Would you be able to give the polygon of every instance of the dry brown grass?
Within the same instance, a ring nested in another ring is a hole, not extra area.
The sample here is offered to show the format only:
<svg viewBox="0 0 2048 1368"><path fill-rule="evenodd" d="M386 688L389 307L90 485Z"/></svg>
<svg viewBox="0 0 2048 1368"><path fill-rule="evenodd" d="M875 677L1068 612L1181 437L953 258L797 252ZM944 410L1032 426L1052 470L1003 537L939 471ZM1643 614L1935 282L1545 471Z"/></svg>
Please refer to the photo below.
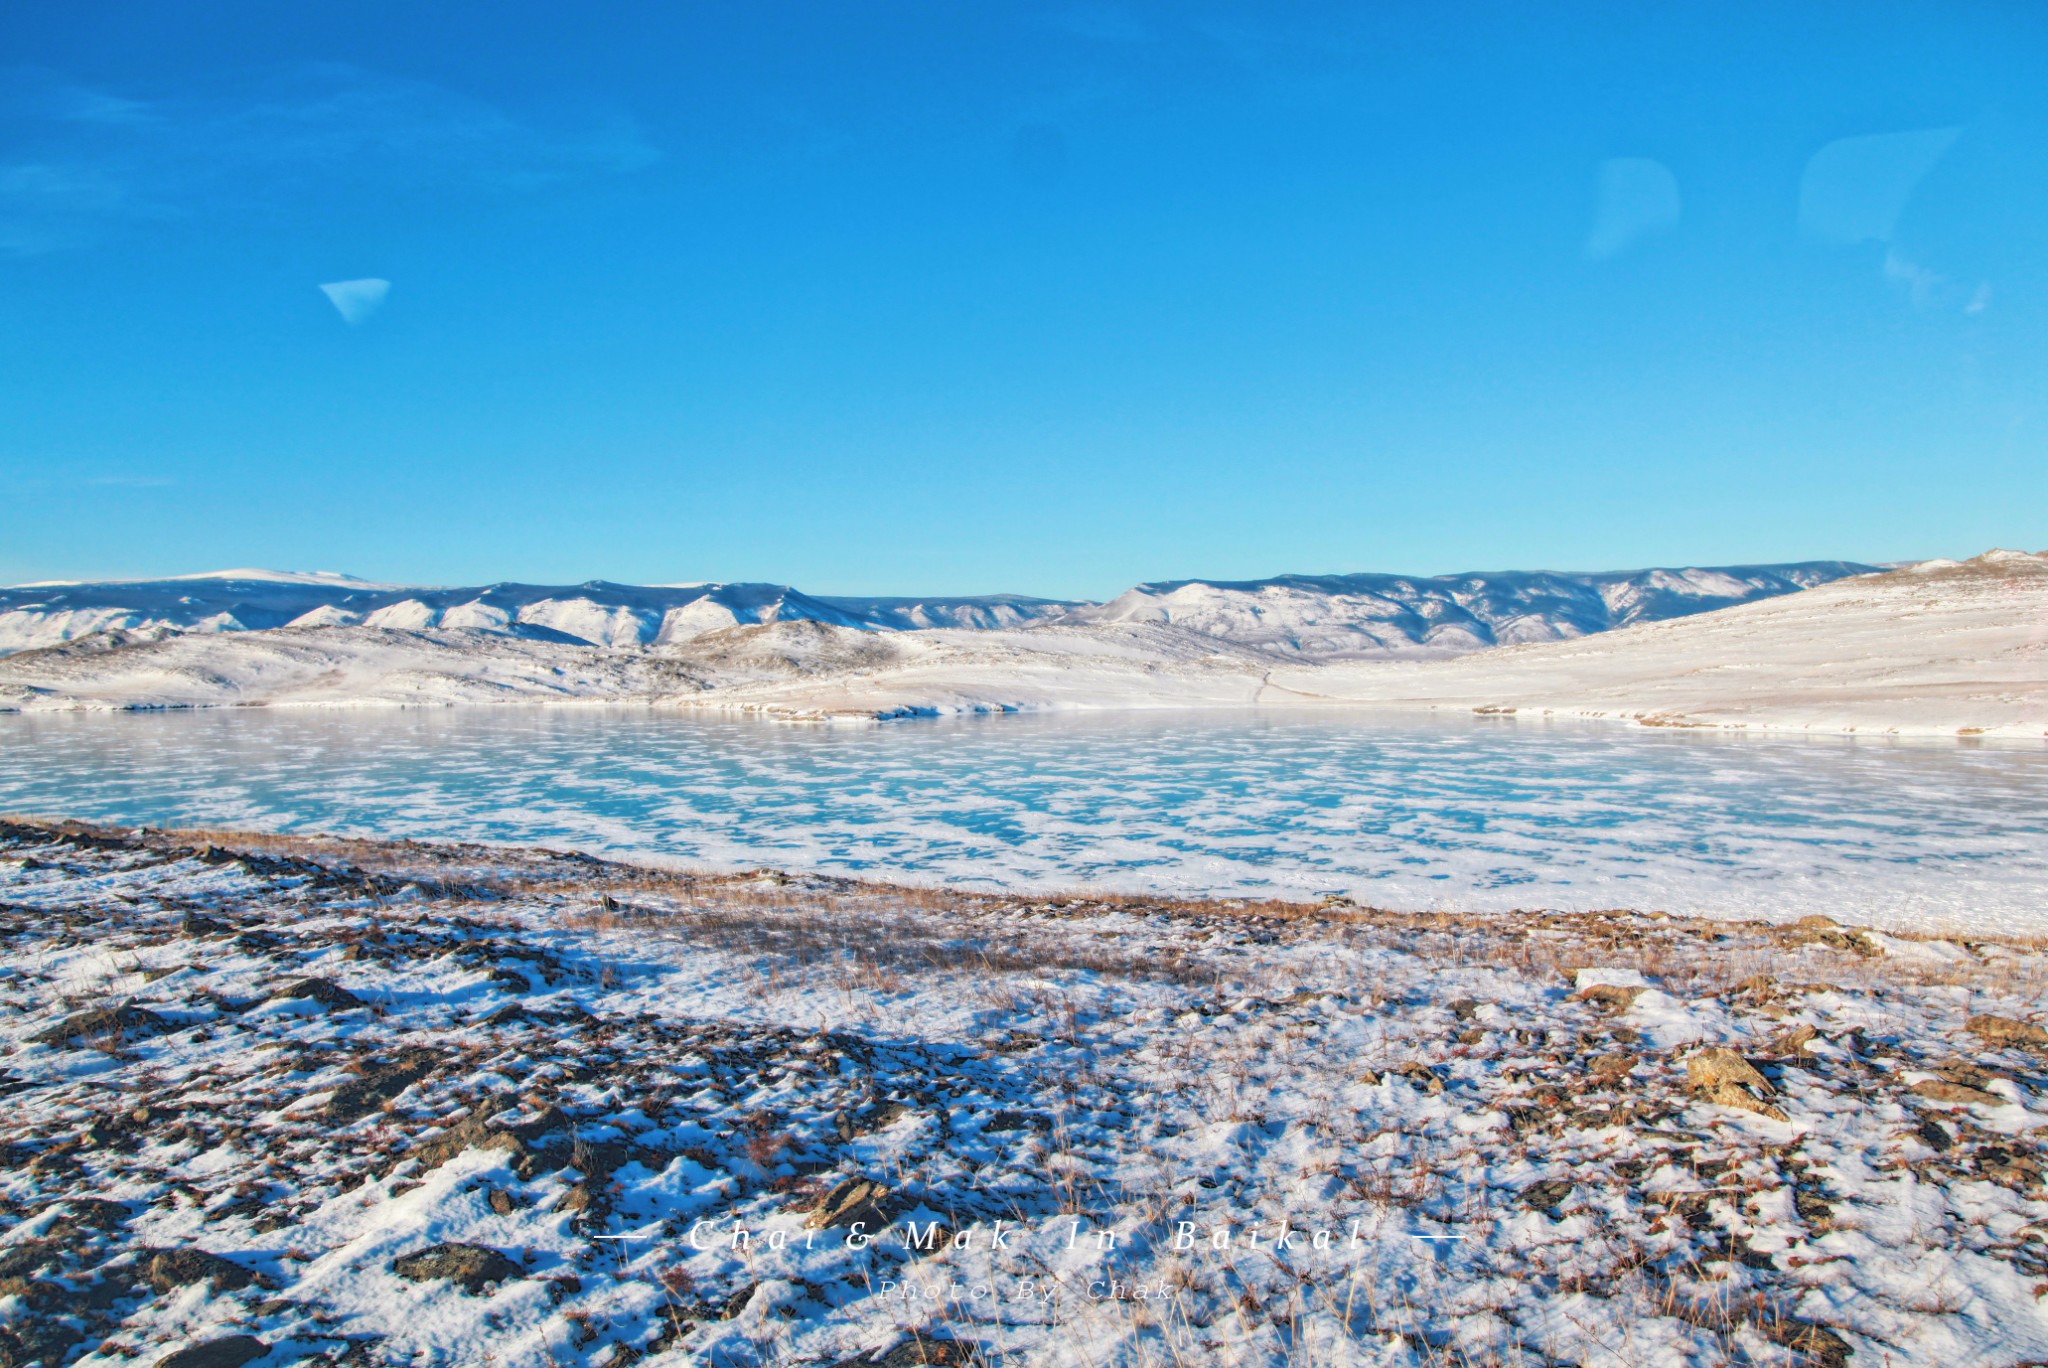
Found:
<svg viewBox="0 0 2048 1368"><path fill-rule="evenodd" d="M1093 941L1030 934L1030 928L1007 927L978 918L968 925L908 909L884 899L859 902L830 895L808 897L741 887L720 889L716 899L673 910L623 908L573 913L564 924L594 930L641 929L800 972L822 969L836 972L858 987L893 990L890 975L960 974L980 977L1078 970L1109 977L1190 983L1197 972L1183 956L1130 953Z"/></svg>
<svg viewBox="0 0 2048 1368"><path fill-rule="evenodd" d="M1349 939L1396 949L1436 967L1492 968L1556 982L1589 965L1633 967L1685 996L1723 995L1755 976L1852 988L1957 986L1996 998L2048 997L2048 935L1889 932L1898 941L1958 946L1964 953L1949 961L1877 954L1859 946L1853 925L1822 929L1634 911L1405 912L1334 901L1313 904L1273 899L1194 899L1113 893L997 894L923 885L758 871L719 873L536 848L200 829L135 831L32 818L0 818L65 836L118 841L164 853L204 850L298 860L337 871L417 883L432 896L478 902L517 896L588 899L600 905L563 920L587 930L652 929L716 948L768 957L794 969L833 968L864 987L884 987L887 975L942 973L989 976L1062 970L1191 984L1201 976L1179 957L1136 954L1059 931L1115 917L1169 920L1236 934Z"/></svg>

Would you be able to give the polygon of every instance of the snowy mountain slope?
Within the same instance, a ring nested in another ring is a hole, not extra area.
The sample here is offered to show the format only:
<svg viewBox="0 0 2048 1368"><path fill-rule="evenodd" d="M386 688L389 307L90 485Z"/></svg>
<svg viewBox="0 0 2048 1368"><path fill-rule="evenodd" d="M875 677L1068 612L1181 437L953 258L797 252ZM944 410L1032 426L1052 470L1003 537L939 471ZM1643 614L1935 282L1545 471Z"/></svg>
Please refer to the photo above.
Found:
<svg viewBox="0 0 2048 1368"><path fill-rule="evenodd" d="M1263 704L1285 691L1311 702L1472 708L1507 712L1632 719L1650 724L2048 737L2048 555L1994 550L1967 562L1936 561L1694 617L1648 623L1575 641L1517 646L1453 661L1352 663L1274 671Z"/></svg>
<svg viewBox="0 0 2048 1368"><path fill-rule="evenodd" d="M884 717L1033 709L1210 706L1414 707L1633 720L1648 724L2048 737L2048 557L1996 551L1966 563L1934 562L1723 609L1562 640L1530 642L1451 659L1304 661L1298 644L1256 645L1198 631L1181 622L1064 621L1013 628L876 631L835 609L840 621L790 616L682 634L630 604L548 599L551 624L488 616L484 595L439 609L417 595L386 604L360 621L237 632L114 631L0 660L0 709L513 701L628 700L799 717ZM1681 592L1656 582L1619 585L1623 612L1629 596ZM437 627L398 625L411 604L439 613ZM654 638L644 649L601 650L582 643L607 635L623 643ZM786 611L787 594L739 607L766 617Z"/></svg>
<svg viewBox="0 0 2048 1368"><path fill-rule="evenodd" d="M692 699L697 706L738 707L785 715L899 715L1067 707L1112 708L1208 705L1413 707L1629 720L1649 724L2042 738L2048 735L2048 557L1994 551L1967 563L1935 562L1888 574L1840 581L1804 593L1568 640L1517 645L1453 659L1307 663L1159 623L1116 644L1138 658L1083 649L1120 624L1048 627L1014 635L1038 654L1005 648L925 654L854 672L727 682Z"/></svg>
<svg viewBox="0 0 2048 1368"><path fill-rule="evenodd" d="M354 576L332 571L289 571L259 568L240 568L173 576L152 580L68 581L62 580L39 581L11 587L27 589L43 589L77 587L95 584L186 584L202 581L238 581L321 586L371 590L395 588L402 586L364 580Z"/></svg>
<svg viewBox="0 0 2048 1368"><path fill-rule="evenodd" d="M1171 627L1132 625L1026 630L935 629L915 632L881 632L796 618L716 629L641 651L608 651L472 628L405 628L364 624L284 628L228 634L109 632L0 659L0 710L364 704L423 705L507 701L641 701L755 710L757 692L779 713L781 692L794 689L812 697L794 711L807 715L845 711L832 700L844 693L856 713L958 711L1093 705L1099 698L1130 705L1251 701L1264 673L1282 660ZM1003 702L981 702L998 680Z"/></svg>
<svg viewBox="0 0 2048 1368"><path fill-rule="evenodd" d="M423 705L516 701L537 702L658 697L697 685L684 668L646 653L592 651L588 646L476 631L431 629L415 631L350 625L330 627L290 627L226 634L113 632L0 659L0 709L171 707L312 704Z"/></svg>
<svg viewBox="0 0 2048 1368"><path fill-rule="evenodd" d="M1287 659L1167 624L1044 625L1019 631L936 630L882 637L887 654L870 655L852 667L834 668L823 642L797 643L794 636L827 633L833 629L793 623L737 629L721 638L755 637L761 646L798 647L784 669L743 671L712 648L713 637L687 644L690 667L716 681L712 688L674 700L687 706L809 719L895 717L1080 708L1150 708L1252 704L1267 674Z"/></svg>
<svg viewBox="0 0 2048 1368"><path fill-rule="evenodd" d="M1074 604L1012 595L923 599L820 599L777 584L634 586L595 581L571 587L503 583L480 587L432 588L374 584L341 576L259 571L235 571L159 581L29 585L0 590L0 653L51 646L99 631L235 632L291 626L328 627L360 625L407 630L439 628L499 631L613 647L644 647L744 623L797 619L884 630L945 626L997 627L1018 625L1065 612Z"/></svg>
<svg viewBox="0 0 2048 1368"><path fill-rule="evenodd" d="M1053 600L1013 594L995 594L986 596L853 598L836 596L811 596L812 600L843 611L868 626L891 630L920 630L951 627L989 630L1020 627L1059 618L1075 609L1090 606L1074 600Z"/></svg>
<svg viewBox="0 0 2048 1368"><path fill-rule="evenodd" d="M338 574L237 570L154 581L37 584L0 589L0 654L45 647L104 631L218 633L296 627L364 626L402 630L469 629L627 649L677 642L728 626L803 619L868 630L1009 629L1044 623L1161 622L1263 649L1314 658L1449 655L1515 642L1576 637L1637 621L1676 616L1803 588L1871 568L1837 561L1806 564L1563 575L1546 572L1413 577L1388 575L1290 576L1251 582L1195 581L1142 585L1102 605L1008 594L917 598L815 596L781 585L743 583L636 586L594 580L574 587L504 583L475 587L422 587L373 583Z"/></svg>
<svg viewBox="0 0 2048 1368"><path fill-rule="evenodd" d="M1431 577L1386 575L1286 576L1243 582L1193 580L1141 585L1102 605L1078 609L1062 620L1070 622L1162 622L1284 653L1321 659L1447 656L1515 643L1576 638L1643 621L1673 618L1798 591L1848 576L1872 573L1876 567L1848 562L1810 562L1784 565L1648 570L1586 574L1543 572L1470 573Z"/></svg>

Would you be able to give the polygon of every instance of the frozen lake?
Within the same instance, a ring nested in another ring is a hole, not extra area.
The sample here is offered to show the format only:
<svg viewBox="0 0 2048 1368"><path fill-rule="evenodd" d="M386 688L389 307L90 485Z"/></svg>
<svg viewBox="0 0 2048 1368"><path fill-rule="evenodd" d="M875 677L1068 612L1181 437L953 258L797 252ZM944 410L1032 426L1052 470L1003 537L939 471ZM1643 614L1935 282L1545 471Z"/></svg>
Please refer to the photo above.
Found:
<svg viewBox="0 0 2048 1368"><path fill-rule="evenodd" d="M967 885L1310 897L1331 891L1401 908L1629 907L1780 917L1816 912L1881 925L2048 931L2048 749L1836 739L1752 738L1603 726L1408 717L1207 713L1019 716L848 729L801 727L634 709L556 707L0 717L0 810L119 822L473 839L632 852L716 867L775 866Z"/></svg>

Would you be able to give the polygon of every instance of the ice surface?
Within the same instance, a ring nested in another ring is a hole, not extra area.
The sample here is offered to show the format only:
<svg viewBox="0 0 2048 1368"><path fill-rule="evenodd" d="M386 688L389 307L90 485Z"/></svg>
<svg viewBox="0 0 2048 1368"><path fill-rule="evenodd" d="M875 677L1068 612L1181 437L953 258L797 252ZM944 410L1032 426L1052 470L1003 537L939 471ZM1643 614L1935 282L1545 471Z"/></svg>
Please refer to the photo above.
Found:
<svg viewBox="0 0 2048 1368"><path fill-rule="evenodd" d="M856 871L978 887L1090 887L1138 892L1315 896L1338 891L1383 907L1481 909L1627 907L1744 916L1824 915L1890 927L2048 932L2048 751L1939 742L1749 737L1577 724L1538 726L1398 714L1186 713L965 719L891 728L821 729L613 708L312 711L156 715L29 715L0 719L0 808L136 823L455 837L650 853L694 864Z"/></svg>

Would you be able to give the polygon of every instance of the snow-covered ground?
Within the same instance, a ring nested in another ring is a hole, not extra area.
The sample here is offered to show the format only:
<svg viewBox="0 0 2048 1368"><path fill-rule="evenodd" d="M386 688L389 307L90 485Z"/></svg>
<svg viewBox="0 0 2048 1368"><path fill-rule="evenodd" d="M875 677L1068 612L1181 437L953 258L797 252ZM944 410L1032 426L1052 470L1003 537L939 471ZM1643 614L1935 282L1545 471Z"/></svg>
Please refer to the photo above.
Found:
<svg viewBox="0 0 2048 1368"><path fill-rule="evenodd" d="M1994 551L1964 563L1938 562L1571 639L1505 646L1451 659L1314 660L1264 644L1134 612L1103 621L1058 620L1025 627L880 632L816 619L780 620L677 635L617 632L614 649L566 643L567 623L590 640L611 630L580 618L521 621L519 633L478 621L428 626L407 618L210 634L111 631L0 661L0 709L577 700L634 700L806 718L867 718L1028 709L1213 705L1422 707L1622 719L1654 724L2040 739L2048 734L2048 556Z"/></svg>
<svg viewBox="0 0 2048 1368"><path fill-rule="evenodd" d="M2048 1359L2048 1209L2041 1136L2048 1119L2048 955L2037 942L1901 938L1832 923L1703 923L1637 913L1401 916L1353 906L974 896L765 874L705 878L531 851L113 832L0 823L0 1089L0 1351L10 1363L217 1365L1034 1364L2015 1364Z"/></svg>

